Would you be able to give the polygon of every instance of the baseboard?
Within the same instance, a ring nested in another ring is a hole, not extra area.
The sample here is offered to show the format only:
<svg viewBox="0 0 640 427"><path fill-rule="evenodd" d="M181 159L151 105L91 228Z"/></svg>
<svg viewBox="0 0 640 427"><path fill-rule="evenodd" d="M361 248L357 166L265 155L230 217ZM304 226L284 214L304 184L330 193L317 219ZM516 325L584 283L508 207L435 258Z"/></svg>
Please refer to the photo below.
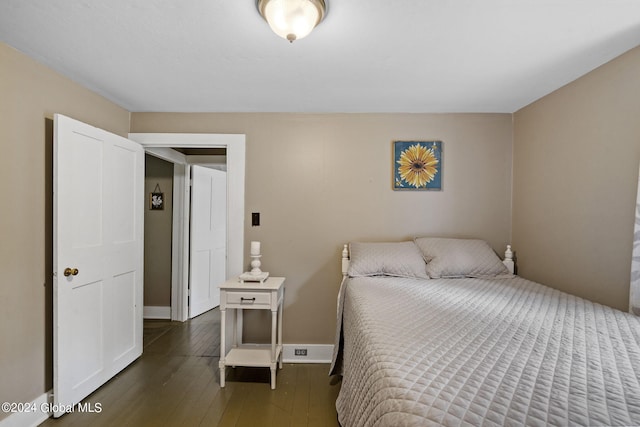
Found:
<svg viewBox="0 0 640 427"><path fill-rule="evenodd" d="M1 420L0 421L0 427L36 427L50 417L51 413L47 411L52 407L50 397L53 391L49 391L35 399L34 401L27 403L20 403L21 407L12 408L16 410L20 409L21 411L12 413L7 417ZM5 411L3 407L2 413L6 413L12 411ZM17 404L19 402L13 402Z"/></svg>
<svg viewBox="0 0 640 427"><path fill-rule="evenodd" d="M171 306L144 306L143 313L143 317L146 319L162 319L171 320Z"/></svg>
<svg viewBox="0 0 640 427"><path fill-rule="evenodd" d="M330 363L333 355L333 350L334 346L330 344L283 344L283 363ZM302 350L307 350L306 355L296 355L295 349Z"/></svg>

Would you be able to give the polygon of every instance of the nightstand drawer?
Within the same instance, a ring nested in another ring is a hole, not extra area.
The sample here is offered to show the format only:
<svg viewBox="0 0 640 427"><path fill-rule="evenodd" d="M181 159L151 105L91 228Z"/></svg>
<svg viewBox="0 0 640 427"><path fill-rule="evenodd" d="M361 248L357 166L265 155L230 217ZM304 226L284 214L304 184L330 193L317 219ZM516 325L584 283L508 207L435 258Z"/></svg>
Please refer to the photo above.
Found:
<svg viewBox="0 0 640 427"><path fill-rule="evenodd" d="M226 300L227 304L240 305L249 307L250 306L265 306L269 307L271 303L271 293L269 292L230 291L226 291Z"/></svg>

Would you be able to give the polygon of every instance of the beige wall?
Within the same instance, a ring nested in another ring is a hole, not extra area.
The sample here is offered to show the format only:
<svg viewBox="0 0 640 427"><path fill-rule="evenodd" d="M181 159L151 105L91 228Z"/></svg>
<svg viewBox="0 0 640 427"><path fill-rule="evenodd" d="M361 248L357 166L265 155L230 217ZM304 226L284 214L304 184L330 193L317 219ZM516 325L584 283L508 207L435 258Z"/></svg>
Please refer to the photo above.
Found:
<svg viewBox="0 0 640 427"><path fill-rule="evenodd" d="M284 340L289 343L333 343L335 323L335 302L340 280L340 253L342 244L352 240L401 240L417 235L473 236L487 239L496 250L502 251L510 236L512 116L508 114L326 114L198 114L132 113L132 132L170 132L241 133L247 136L246 174L245 249L251 239L262 241L264 271L287 277ZM391 190L391 142L396 139L439 139L444 141L444 192L395 192ZM250 212L261 212L261 227L250 227ZM248 339L263 335L250 327Z"/></svg>
<svg viewBox="0 0 640 427"><path fill-rule="evenodd" d="M592 300L627 311L635 203L640 152L640 47L635 49L519 111L514 115L513 244L518 256L519 273L525 277Z"/></svg>
<svg viewBox="0 0 640 427"><path fill-rule="evenodd" d="M170 307L171 303L172 232L173 182L173 164L147 154L145 160L145 195L146 199L144 221L144 306ZM158 184L165 197L163 210L149 210L149 194L154 191Z"/></svg>
<svg viewBox="0 0 640 427"><path fill-rule="evenodd" d="M0 327L0 402L29 402L52 388L52 169L53 113L60 113L125 136L129 128L129 113L101 97L85 89L21 54L0 42L0 148L0 198L2 205L0 216L0 301L2 305ZM0 413L0 420L7 415Z"/></svg>

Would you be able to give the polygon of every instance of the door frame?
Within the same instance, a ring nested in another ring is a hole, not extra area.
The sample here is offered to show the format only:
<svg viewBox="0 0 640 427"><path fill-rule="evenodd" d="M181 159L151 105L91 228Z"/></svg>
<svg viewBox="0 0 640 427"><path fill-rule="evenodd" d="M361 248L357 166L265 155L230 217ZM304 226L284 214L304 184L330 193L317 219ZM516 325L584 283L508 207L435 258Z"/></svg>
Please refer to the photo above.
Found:
<svg viewBox="0 0 640 427"><path fill-rule="evenodd" d="M188 157L170 148L226 148L227 180L227 278L239 275L243 272L244 256L244 220L245 160L245 148L246 136L242 134L194 134L172 133L129 133L128 137L133 141L140 143L148 153L174 163L174 202L172 244L172 280L171 303L171 320L186 321L188 317L188 282L190 195L189 175L191 162Z"/></svg>

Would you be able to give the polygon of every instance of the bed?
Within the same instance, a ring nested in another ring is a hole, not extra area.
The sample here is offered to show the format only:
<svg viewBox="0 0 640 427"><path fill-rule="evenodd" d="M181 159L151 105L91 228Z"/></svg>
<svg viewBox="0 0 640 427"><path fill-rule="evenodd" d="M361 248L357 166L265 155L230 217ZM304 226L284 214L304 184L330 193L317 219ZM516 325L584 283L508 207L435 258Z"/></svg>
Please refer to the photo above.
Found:
<svg viewBox="0 0 640 427"><path fill-rule="evenodd" d="M488 425L590 425L640 425L640 322L638 317L558 291L511 274L512 261L507 258L505 266L489 246L481 240L421 238L411 242L385 243L352 243L343 256L343 279L338 300L338 322L331 374L342 375L341 389L336 404L339 421L343 427L369 426Z"/></svg>

